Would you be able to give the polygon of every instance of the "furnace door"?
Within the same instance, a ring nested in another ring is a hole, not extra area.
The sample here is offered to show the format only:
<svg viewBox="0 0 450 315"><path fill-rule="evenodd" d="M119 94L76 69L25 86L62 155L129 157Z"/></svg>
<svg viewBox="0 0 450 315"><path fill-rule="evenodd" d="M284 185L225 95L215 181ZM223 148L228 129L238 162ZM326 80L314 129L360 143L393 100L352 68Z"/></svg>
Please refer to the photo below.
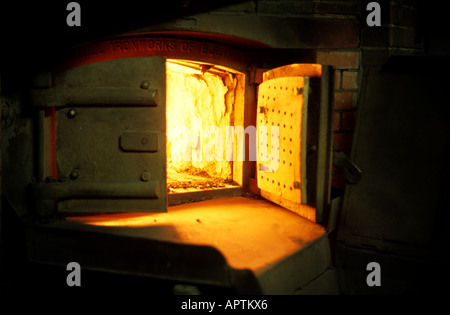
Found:
<svg viewBox="0 0 450 315"><path fill-rule="evenodd" d="M309 82L309 76L287 76L274 71L263 74L263 81L259 86L257 116L257 148L258 152L257 159L257 180L262 196L309 219L314 220L314 210L307 206L306 179L306 135Z"/></svg>
<svg viewBox="0 0 450 315"><path fill-rule="evenodd" d="M32 101L39 109L39 124L41 125L40 146L39 181L33 186L38 206L38 214L51 213L56 203L56 211L68 213L79 212L166 212L166 95L166 62L164 57L141 57L106 61L75 67L52 75L52 87L32 90Z"/></svg>

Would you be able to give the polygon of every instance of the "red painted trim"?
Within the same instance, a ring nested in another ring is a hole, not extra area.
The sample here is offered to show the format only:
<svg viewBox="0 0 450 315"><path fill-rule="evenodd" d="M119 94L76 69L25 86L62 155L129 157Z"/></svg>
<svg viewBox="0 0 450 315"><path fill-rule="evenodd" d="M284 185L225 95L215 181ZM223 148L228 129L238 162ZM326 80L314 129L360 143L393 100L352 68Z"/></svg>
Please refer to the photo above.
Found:
<svg viewBox="0 0 450 315"><path fill-rule="evenodd" d="M267 47L267 45L250 40L217 34L213 34L190 32L156 32L154 33L149 33L125 35L86 44L74 47L70 53L64 58L62 63L54 69L55 72L62 71L66 69L102 61L112 60L126 58L150 56L164 56L168 58L194 60L209 63L218 64L232 68L239 71L245 71L250 59L244 48L235 48L239 46L248 48L251 47L256 48Z"/></svg>
<svg viewBox="0 0 450 315"><path fill-rule="evenodd" d="M268 44L253 40L235 36L221 34L219 33L212 33L189 31L157 31L153 32L136 33L118 36L118 37L137 36L165 36L199 40L204 40L220 44L232 46L241 49L271 48Z"/></svg>
<svg viewBox="0 0 450 315"><path fill-rule="evenodd" d="M50 135L50 151L47 158L50 160L51 167L49 175L56 179L57 177L56 155L56 133L55 116L56 110L55 112L55 107L49 107L45 109L45 116L50 118L50 123L49 130L48 134Z"/></svg>

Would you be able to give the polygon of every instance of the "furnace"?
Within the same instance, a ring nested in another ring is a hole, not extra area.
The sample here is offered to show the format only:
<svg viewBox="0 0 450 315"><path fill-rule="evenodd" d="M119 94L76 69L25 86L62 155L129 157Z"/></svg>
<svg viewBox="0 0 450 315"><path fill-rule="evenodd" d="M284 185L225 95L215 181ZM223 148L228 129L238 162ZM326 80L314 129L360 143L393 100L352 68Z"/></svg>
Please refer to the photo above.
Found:
<svg viewBox="0 0 450 315"><path fill-rule="evenodd" d="M442 73L446 61L433 58L446 54L437 12L414 1L391 1L382 3L382 27L370 27L369 9L357 1L257 0L251 1L168 1L115 6L83 6L81 26L67 27L65 7L37 4L24 13L19 2L2 1L2 12L12 20L3 17L1 81L2 146L1 150L2 242L13 239L11 267L5 274L22 275L23 283L10 276L23 296L24 283L36 285L35 292L51 292L40 285L65 286L65 267L71 262L80 263L83 282L91 271L112 274L110 284L116 284L114 275L130 275L144 281L147 296L191 286L209 294L212 288L246 294L288 294L325 293L334 280L334 267L341 267L343 293L375 292L365 284L366 263L390 256L403 268L404 259L417 262L417 272L422 276L422 254L430 255L431 267L442 252L434 250L445 243L447 198L442 185L448 175L441 166L446 142L442 119L439 85L428 86L424 80L437 74L428 72L438 62ZM42 282L28 277L18 253L31 265L57 265L53 283L47 277L48 268L39 269ZM409 289L410 279L390 278L385 274L383 292ZM361 174L348 159L351 155L365 171L364 178L357 184ZM346 194L333 205L331 186ZM414 180L418 174L425 174L420 187ZM413 288L433 286L419 281ZM436 105L426 112L422 104ZM339 221L339 201L344 207ZM423 91L409 98L411 90Z"/></svg>
<svg viewBox="0 0 450 315"><path fill-rule="evenodd" d="M239 143L235 141L235 121L235 112L243 108L243 104L238 104L243 98L238 94L243 94L242 84L237 82L244 79L244 75L217 65L197 63L181 60L169 59L167 63L167 102L166 106L167 128L167 190L169 194L231 188L239 186L240 179L234 179L233 164L236 146L242 144L242 139L237 135ZM213 196L214 191L208 195Z"/></svg>
<svg viewBox="0 0 450 315"><path fill-rule="evenodd" d="M113 259L92 261L83 252L90 249L90 238L105 241L101 251L116 245L115 237L124 238L128 245L112 251L133 250L132 266L123 266L123 272L133 273L133 267L152 277L224 287L237 286L241 292L294 292L298 283L306 283L320 274L325 280L334 275L328 271L329 255L325 227L329 218L331 163L331 108L329 94L333 76L331 67L303 61L300 53L293 63L263 69L259 50L242 50L212 41L176 36L151 36L144 34L118 37L79 47L52 71L39 76L30 92L30 102L34 109L39 132L36 138L37 156L35 177L28 188L34 201L33 213L37 217L61 216L63 221L51 223L45 230L35 227L33 240L58 239L70 241L71 235L55 237L49 234L73 230L77 244L83 244L78 264L95 269L122 269ZM312 274L291 276L291 268L284 265L289 258L297 261L296 265L310 268L304 254L318 262ZM32 260L42 262L62 263L62 257L47 257L42 253L52 251L36 244L37 252L29 252ZM272 287L272 277L286 278L284 287ZM241 288L239 277L248 277ZM264 58L274 60L279 57L270 54ZM138 247L136 237L144 243ZM171 45L155 45L163 42Z"/></svg>
<svg viewBox="0 0 450 315"><path fill-rule="evenodd" d="M311 63L295 63L271 69L256 68L258 51L247 52L210 41L164 37L132 36L113 39L81 47L50 74L45 74L37 82L50 82L47 86L38 86L31 91L31 102L38 111L39 124L37 181L32 184L37 213L54 213L167 212L167 206L216 198L240 196L249 192L257 194L314 222L326 222L328 214L331 160L331 139L329 86L332 76L328 67ZM170 50L161 50L147 43L170 42ZM224 52L215 55L208 52Z"/></svg>

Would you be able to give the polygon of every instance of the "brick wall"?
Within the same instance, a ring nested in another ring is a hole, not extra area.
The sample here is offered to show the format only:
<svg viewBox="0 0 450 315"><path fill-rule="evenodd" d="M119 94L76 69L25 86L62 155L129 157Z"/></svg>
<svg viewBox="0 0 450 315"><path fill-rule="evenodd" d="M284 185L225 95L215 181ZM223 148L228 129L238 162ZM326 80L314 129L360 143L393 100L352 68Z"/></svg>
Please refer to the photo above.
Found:
<svg viewBox="0 0 450 315"><path fill-rule="evenodd" d="M317 63L334 66L335 70L333 129L333 149L345 153L350 159L353 142L353 137L357 115L358 105L362 100L364 92L364 81L370 71L378 71L385 63L390 56L407 55L421 55L424 51L424 41L421 26L419 5L417 0L407 0L379 1L381 8L381 18L382 22L380 27L369 27L365 20L368 12L364 6L369 2L345 1L313 1L313 12L322 16L326 14L327 18L346 19L350 20L355 18L359 20L358 40L353 50L347 47L332 49L317 49ZM345 178L333 168L332 173L332 185L340 189L345 189Z"/></svg>
<svg viewBox="0 0 450 315"><path fill-rule="evenodd" d="M424 20L423 13L417 0L393 0L389 1L379 1L382 9L381 22L381 26L377 27L369 27L364 23L361 24L361 37L362 61L365 67L363 76L367 75L370 70L377 70L385 63L390 56L413 55L423 55L425 50L424 31L425 24Z"/></svg>
<svg viewBox="0 0 450 315"><path fill-rule="evenodd" d="M361 65L361 53L359 45L359 24L355 24L352 31L358 34L358 38L351 49L343 49L339 46L334 49L322 50L317 50L317 63L334 66L335 72L334 85L333 94L333 149L336 151L342 151L350 158L352 146L360 84L359 84ZM339 20L359 20L360 12L361 8L357 1L327 1L313 0L314 10L314 14L320 15ZM332 171L332 186L341 189L345 189L345 178L333 168Z"/></svg>
<svg viewBox="0 0 450 315"><path fill-rule="evenodd" d="M336 151L342 151L350 158L357 111L357 105L359 96L361 65L360 63L361 55L360 49L346 50L335 50L317 51L317 63L334 66L335 72L333 95L333 106L334 110L333 117L333 149ZM332 185L337 188L341 189L345 189L345 178L333 168L332 173Z"/></svg>

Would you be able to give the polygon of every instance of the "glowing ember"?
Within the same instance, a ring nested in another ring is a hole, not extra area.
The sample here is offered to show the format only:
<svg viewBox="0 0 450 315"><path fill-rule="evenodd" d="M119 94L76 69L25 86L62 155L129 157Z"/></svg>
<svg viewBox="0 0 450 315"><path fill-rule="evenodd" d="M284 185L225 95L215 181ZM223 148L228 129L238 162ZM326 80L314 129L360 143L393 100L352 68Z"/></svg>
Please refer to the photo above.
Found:
<svg viewBox="0 0 450 315"><path fill-rule="evenodd" d="M212 66L194 65L189 66L178 63L167 61L167 68L167 180L169 188L192 187L201 186L207 188L221 185L232 182L232 159L228 157L233 154L232 140L228 144L226 135L230 126L234 125L233 107L234 103L234 92L237 81L233 74L216 68Z"/></svg>

